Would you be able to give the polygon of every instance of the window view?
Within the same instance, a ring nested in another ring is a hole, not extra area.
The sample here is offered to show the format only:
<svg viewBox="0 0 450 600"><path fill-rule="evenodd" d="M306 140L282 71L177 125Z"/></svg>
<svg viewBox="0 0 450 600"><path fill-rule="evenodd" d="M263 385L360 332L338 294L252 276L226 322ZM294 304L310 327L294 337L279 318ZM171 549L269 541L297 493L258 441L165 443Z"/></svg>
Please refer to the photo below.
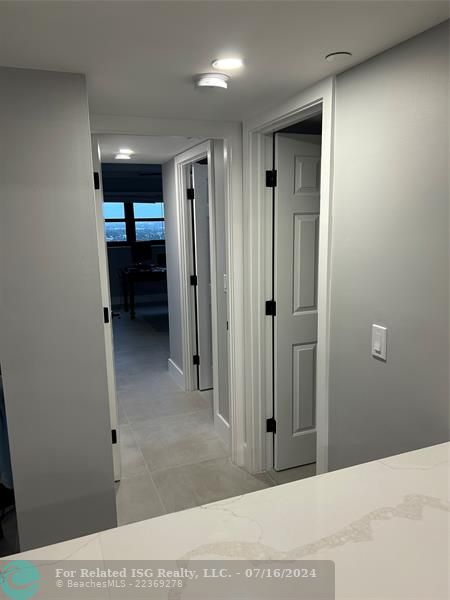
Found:
<svg viewBox="0 0 450 600"><path fill-rule="evenodd" d="M127 242L126 226L125 222L106 222L105 225L106 242Z"/></svg>
<svg viewBox="0 0 450 600"><path fill-rule="evenodd" d="M143 221L135 221L136 241L144 241L161 240L165 240L165 226L164 221L159 222Z"/></svg>
<svg viewBox="0 0 450 600"><path fill-rule="evenodd" d="M152 241L156 240L165 241L164 203L160 202L151 203L127 202L104 202L105 235L107 243L128 243L136 241Z"/></svg>

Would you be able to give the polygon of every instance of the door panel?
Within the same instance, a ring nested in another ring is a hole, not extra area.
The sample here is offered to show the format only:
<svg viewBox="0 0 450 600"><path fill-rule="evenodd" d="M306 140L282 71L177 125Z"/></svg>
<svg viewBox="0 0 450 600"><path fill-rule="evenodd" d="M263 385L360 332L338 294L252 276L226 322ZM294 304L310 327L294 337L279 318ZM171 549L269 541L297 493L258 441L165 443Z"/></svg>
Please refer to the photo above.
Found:
<svg viewBox="0 0 450 600"><path fill-rule="evenodd" d="M293 277L294 293L293 312L295 313L307 310L316 309L317 301L317 265L318 231L319 215L294 214L294 245L293 268Z"/></svg>
<svg viewBox="0 0 450 600"><path fill-rule="evenodd" d="M98 144L94 136L92 142L93 166L94 172L98 172L99 189L95 190L95 202L97 233L100 269L101 289L103 306L108 308L109 314L109 322L104 325L107 370L109 403L111 426L111 430L117 432L116 441L113 445L112 449L113 453L114 477L114 481L119 481L121 476L120 441L120 437L118 431L118 412L115 373L112 317L107 249L105 238L103 210L103 191L101 171L100 153Z"/></svg>
<svg viewBox="0 0 450 600"><path fill-rule="evenodd" d="M274 468L280 470L314 462L316 458L316 409L315 402L316 380L317 305L318 245L320 201L320 136L276 134L275 147L275 162L278 175L278 183L275 192L275 260L274 269L275 299L277 303L277 313L274 326L274 407L276 422Z"/></svg>
<svg viewBox="0 0 450 600"><path fill-rule="evenodd" d="M193 205L194 213L194 228L196 255L197 293L197 311L198 345L197 353L200 357L199 372L199 390L205 390L213 388L212 322L211 291L210 231L208 185L208 165L193 163L192 168L194 193L195 197Z"/></svg>

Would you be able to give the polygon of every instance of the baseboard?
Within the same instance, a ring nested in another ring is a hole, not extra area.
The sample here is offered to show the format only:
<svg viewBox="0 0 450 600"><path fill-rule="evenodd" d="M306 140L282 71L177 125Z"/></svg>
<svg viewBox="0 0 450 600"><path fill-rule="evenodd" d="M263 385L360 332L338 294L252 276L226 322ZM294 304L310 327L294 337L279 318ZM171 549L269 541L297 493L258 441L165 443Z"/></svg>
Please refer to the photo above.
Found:
<svg viewBox="0 0 450 600"><path fill-rule="evenodd" d="M169 358L168 361L168 369L169 373L173 378L178 385L184 390L185 390L185 379L184 374L182 371L176 364L173 360Z"/></svg>

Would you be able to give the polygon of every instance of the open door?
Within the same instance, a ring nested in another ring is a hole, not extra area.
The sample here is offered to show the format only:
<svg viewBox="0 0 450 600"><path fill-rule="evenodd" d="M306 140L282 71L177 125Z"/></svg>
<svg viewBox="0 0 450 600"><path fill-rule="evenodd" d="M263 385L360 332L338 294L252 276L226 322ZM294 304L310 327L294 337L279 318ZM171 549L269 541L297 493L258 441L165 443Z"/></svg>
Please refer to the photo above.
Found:
<svg viewBox="0 0 450 600"><path fill-rule="evenodd" d="M274 414L276 422L276 432L274 438L274 469L280 470L316 462L316 357L318 312L317 305L318 251L319 235L321 136L277 133L274 144L275 158L274 165L277 172L277 183L274 189L274 298L276 302L276 315L274 319Z"/></svg>
<svg viewBox="0 0 450 600"><path fill-rule="evenodd" d="M96 218L102 297L105 319L105 341L107 368L109 403L111 424L114 472L114 480L119 482L121 475L121 464L118 427L118 414L115 372L111 302L107 250L105 238L103 208L103 190L99 144L93 135L92 142L93 166L94 173Z"/></svg>
<svg viewBox="0 0 450 600"><path fill-rule="evenodd" d="M195 271L197 282L195 287L197 315L197 333L196 337L197 345L197 354L199 358L198 371L198 389L202 391L213 388L213 362L212 339L211 276L210 225L208 183L208 164L193 163L192 168L192 186L194 190L194 198L192 206L193 213L192 217Z"/></svg>

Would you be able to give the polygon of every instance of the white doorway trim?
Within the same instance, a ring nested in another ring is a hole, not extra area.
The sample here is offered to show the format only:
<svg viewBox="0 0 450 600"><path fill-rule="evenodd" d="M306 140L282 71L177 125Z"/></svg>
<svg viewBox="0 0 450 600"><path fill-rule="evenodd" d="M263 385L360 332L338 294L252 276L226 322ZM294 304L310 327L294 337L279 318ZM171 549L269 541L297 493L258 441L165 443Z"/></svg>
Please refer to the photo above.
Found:
<svg viewBox="0 0 450 600"><path fill-rule="evenodd" d="M244 460L246 443L245 436L245 407L244 350L243 255L244 251L243 242L242 163L242 128L240 123L234 122L170 119L93 114L90 118L92 134L124 134L150 136L186 136L197 138L222 140L224 146L223 151L225 165L224 182L227 229L226 234L227 239L228 287L229 347L229 390L230 422L232 434L231 443L231 459L236 465L244 466Z"/></svg>
<svg viewBox="0 0 450 600"><path fill-rule="evenodd" d="M185 377L185 387L188 392L197 388L195 367L192 358L195 353L196 323L195 316L194 289L190 283L190 276L194 271L192 251L193 245L190 212L191 208L190 203L187 199L187 190L190 186L188 170L190 164L207 157L208 167L208 185L210 222L211 284L212 338L213 360L213 376L214 420L217 433L227 445L231 446L231 427L221 416L219 411L221 390L218 375L219 370L218 309L217 298L219 287L223 285L218 276L216 258L216 202L224 202L226 192L223 186L223 178L215 171L221 168L220 162L215 155L215 147L219 145L218 140L208 140L190 149L175 157L176 189L178 228L178 240L180 244L180 272L181 306L183 361L183 370ZM226 319L226 315L220 315L222 319Z"/></svg>
<svg viewBox="0 0 450 600"><path fill-rule="evenodd" d="M247 234L245 249L245 263L246 267L244 292L245 302L245 354L248 359L246 370L246 440L245 467L254 473L273 468L273 434L266 432L266 419L272 416L272 344L270 319L265 314L265 300L271 298L271 257L268 241L271 237L270 193L265 186L265 172L269 156L267 139L273 132L303 120L322 110L322 155L319 241L318 308L318 332L316 388L317 432L317 474L328 471L328 418L329 342L331 219L333 162L334 100L335 78L327 78L277 108L244 123L243 147L244 185L246 202L244 208L244 227Z"/></svg>
<svg viewBox="0 0 450 600"><path fill-rule="evenodd" d="M180 258L179 271L181 295L181 314L182 328L183 370L185 377L185 388L187 392L197 389L195 370L192 358L195 353L195 311L193 299L193 291L189 279L194 270L192 252L192 233L190 225L190 208L187 196L187 190L190 186L188 175L188 168L192 163L207 157L210 177L208 185L208 191L210 199L210 210L214 204L214 183L210 178L215 176L210 168L211 162L211 141L206 141L190 149L175 157L177 218L178 218L178 240L180 244ZM214 294L216 284L215 245L214 228L210 227L211 260L211 286ZM214 326L217 322L217 313L213 302L212 310L213 332L213 363L215 372L217 354L217 330Z"/></svg>

